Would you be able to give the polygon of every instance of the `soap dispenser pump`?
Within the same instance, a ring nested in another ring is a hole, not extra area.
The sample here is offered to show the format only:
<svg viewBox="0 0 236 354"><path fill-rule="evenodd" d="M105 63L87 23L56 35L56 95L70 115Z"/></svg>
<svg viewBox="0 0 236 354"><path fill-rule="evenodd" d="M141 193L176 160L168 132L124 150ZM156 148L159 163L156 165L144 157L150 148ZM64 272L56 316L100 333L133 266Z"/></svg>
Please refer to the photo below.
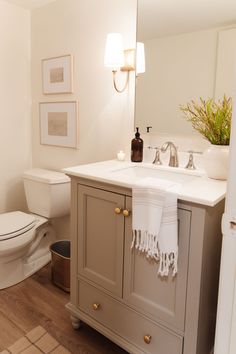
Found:
<svg viewBox="0 0 236 354"><path fill-rule="evenodd" d="M131 161L134 162L142 162L143 158L143 141L140 137L139 129L137 126L136 129L135 137L131 142Z"/></svg>

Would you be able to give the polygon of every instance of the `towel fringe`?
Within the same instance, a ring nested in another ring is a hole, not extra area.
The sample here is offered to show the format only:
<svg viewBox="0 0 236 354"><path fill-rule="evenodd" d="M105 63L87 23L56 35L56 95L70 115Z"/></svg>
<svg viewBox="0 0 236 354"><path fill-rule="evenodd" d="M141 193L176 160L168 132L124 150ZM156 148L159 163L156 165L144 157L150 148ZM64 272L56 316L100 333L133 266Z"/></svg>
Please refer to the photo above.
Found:
<svg viewBox="0 0 236 354"><path fill-rule="evenodd" d="M158 236L150 234L146 231L136 230L131 231L133 234L131 246L131 250L134 248L143 253L146 253L146 257L149 258L154 259L159 262L159 266L158 273L161 276L168 276L170 268L172 268L172 276L174 277L177 273L177 269L178 251L166 253L160 252L158 242Z"/></svg>

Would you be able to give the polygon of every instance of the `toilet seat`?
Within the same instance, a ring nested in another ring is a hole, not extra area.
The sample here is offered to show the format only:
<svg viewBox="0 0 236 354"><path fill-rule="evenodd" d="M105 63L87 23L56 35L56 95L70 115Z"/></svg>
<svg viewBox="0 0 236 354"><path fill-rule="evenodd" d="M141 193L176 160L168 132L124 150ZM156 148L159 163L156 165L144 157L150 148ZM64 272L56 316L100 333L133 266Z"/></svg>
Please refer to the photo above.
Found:
<svg viewBox="0 0 236 354"><path fill-rule="evenodd" d="M7 257L13 259L16 255L18 258L23 249L26 255L30 250L33 244L32 243L36 236L39 229L40 231L40 226L48 224L48 219L32 214L28 214L18 211L0 214L0 264Z"/></svg>
<svg viewBox="0 0 236 354"><path fill-rule="evenodd" d="M35 227L37 220L35 216L36 215L28 214L18 211L13 211L15 212L11 212L0 214L0 242L8 240L19 236L24 234L28 231Z"/></svg>

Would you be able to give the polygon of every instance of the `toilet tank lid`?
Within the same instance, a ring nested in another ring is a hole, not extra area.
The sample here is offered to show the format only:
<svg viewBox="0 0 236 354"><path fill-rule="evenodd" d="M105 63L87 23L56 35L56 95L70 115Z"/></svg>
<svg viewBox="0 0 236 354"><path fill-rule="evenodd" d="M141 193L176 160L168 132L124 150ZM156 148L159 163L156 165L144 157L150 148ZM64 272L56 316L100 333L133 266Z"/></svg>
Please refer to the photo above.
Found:
<svg viewBox="0 0 236 354"><path fill-rule="evenodd" d="M45 169L35 168L24 172L24 173L22 177L25 179L36 181L43 183L51 184L68 183L70 182L70 178L63 173L49 170Z"/></svg>

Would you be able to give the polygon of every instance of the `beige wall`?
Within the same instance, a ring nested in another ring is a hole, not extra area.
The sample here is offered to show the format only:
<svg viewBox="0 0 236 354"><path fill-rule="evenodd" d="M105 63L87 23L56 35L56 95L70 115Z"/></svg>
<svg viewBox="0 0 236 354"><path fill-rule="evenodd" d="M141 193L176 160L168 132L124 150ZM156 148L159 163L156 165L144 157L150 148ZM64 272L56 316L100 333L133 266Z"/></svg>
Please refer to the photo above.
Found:
<svg viewBox="0 0 236 354"><path fill-rule="evenodd" d="M124 39L125 48L134 48L136 38L136 0L115 0L111 1L105 0L58 0L49 5L32 11L32 76L33 160L33 166L58 170L65 167L102 160L115 158L117 151L127 147L133 134L134 84L134 73L131 74L131 81L128 90L121 94L116 93L112 85L112 73L110 69L105 68L103 63L106 35L110 32L122 32ZM74 149L40 145L39 117L38 108L39 102L69 101L77 99L79 107L79 116L78 149ZM41 69L41 59L58 56L71 53L74 58L74 93L63 95L42 95ZM58 239L68 237L69 233L69 218L54 221Z"/></svg>
<svg viewBox="0 0 236 354"><path fill-rule="evenodd" d="M108 32L120 32L124 35L125 47L130 48L135 46L136 0L101 0L97 1L93 0L80 1L76 0L59 0L32 12L32 88L33 110L33 166L44 167L52 169L59 169L65 167L89 162L114 158L118 150L123 149L129 143L133 128L133 104L134 76L132 72L130 88L122 94L116 93L112 86L112 71L104 67L103 61L106 36ZM78 99L79 107L79 118L78 149L73 149L40 145L39 119L38 108L39 102L69 101ZM74 93L63 95L43 95L41 77L41 59L71 53L74 58Z"/></svg>
<svg viewBox="0 0 236 354"><path fill-rule="evenodd" d="M0 196L0 212L25 208L25 200L21 178L21 174L27 169L31 167L31 131L30 108L30 12L0 0L0 93L0 101L1 105L0 118Z"/></svg>
<svg viewBox="0 0 236 354"><path fill-rule="evenodd" d="M216 75L215 96L217 98L221 98L225 93L225 95L233 97L235 90L236 66L235 67L236 57L236 49L235 45L236 39L236 26L233 28L224 29L219 32L218 46L217 67Z"/></svg>

